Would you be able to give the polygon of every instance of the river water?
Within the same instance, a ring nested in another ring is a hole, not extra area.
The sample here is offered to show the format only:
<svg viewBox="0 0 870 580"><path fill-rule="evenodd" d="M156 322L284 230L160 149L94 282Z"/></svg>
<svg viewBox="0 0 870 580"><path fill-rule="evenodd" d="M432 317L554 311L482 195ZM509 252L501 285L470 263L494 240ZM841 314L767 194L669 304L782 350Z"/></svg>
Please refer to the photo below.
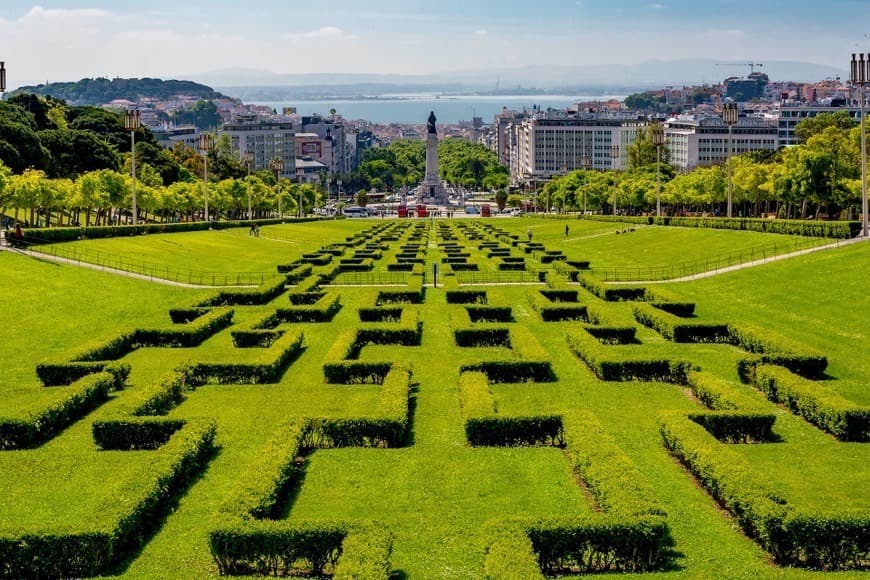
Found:
<svg viewBox="0 0 870 580"><path fill-rule="evenodd" d="M463 95L437 97L429 95L386 95L378 98L356 100L352 99L318 100L287 102L252 102L252 104L268 106L280 112L286 107L295 107L299 115L321 114L326 117L334 107L338 114L348 120L364 119L375 123L425 124L430 111L434 111L440 124L453 124L463 121L471 121L474 116L482 117L485 123L491 123L494 116L502 111L504 106L513 111L533 107L563 109L574 103L589 101L604 101L612 99L624 99L625 95L526 95L522 96L506 95L491 96Z"/></svg>

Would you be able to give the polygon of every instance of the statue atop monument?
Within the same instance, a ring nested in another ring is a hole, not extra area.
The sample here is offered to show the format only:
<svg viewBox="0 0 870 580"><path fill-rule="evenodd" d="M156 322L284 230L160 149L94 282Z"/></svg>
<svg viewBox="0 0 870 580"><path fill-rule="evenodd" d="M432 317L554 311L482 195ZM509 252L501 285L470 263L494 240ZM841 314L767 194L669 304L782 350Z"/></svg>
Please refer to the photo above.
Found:
<svg viewBox="0 0 870 580"><path fill-rule="evenodd" d="M436 123L437 119L433 111L431 111L428 120L428 134L437 134Z"/></svg>

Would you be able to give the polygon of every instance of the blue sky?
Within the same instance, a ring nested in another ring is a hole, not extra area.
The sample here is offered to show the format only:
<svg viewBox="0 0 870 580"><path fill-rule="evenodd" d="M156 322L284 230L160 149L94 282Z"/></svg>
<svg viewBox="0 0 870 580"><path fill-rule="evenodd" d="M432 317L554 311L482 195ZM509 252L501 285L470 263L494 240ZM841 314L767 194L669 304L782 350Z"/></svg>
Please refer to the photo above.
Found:
<svg viewBox="0 0 870 580"><path fill-rule="evenodd" d="M0 59L7 62L10 86L44 81L76 80L85 76L181 76L228 68L256 68L281 73L339 72L423 74L465 69L545 65L636 63L652 59L713 58L731 60L799 60L846 67L850 51L870 51L870 0L694 0L426 0L257 0L253 1L205 0L45 0L38 3L22 0L4 0L0 26Z"/></svg>

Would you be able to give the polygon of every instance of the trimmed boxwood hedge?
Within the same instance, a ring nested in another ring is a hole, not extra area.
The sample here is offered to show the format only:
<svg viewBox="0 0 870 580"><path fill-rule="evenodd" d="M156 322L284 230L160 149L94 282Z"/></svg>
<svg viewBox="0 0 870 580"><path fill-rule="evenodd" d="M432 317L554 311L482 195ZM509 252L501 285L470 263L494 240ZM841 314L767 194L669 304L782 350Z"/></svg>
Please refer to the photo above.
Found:
<svg viewBox="0 0 870 580"><path fill-rule="evenodd" d="M611 302L628 301L637 301L646 299L647 290L643 287L625 286L612 286L607 284L603 281L590 275L581 275L577 278L579 283L590 292L603 300Z"/></svg>
<svg viewBox="0 0 870 580"><path fill-rule="evenodd" d="M94 421L92 428L93 441L103 450L152 450L157 449L168 443L172 436L186 424L184 420L171 420L161 417L136 417Z"/></svg>
<svg viewBox="0 0 870 580"><path fill-rule="evenodd" d="M196 307L237 306L262 305L270 302L282 294L285 290L287 281L282 277L272 281L266 282L254 289L225 290L197 304Z"/></svg>
<svg viewBox="0 0 870 580"><path fill-rule="evenodd" d="M709 408L718 411L732 411L736 410L747 411L763 411L767 407L764 402L750 396L751 390L734 386L722 379L708 372L702 372L692 371L687 374L687 383L697 398Z"/></svg>
<svg viewBox="0 0 870 580"><path fill-rule="evenodd" d="M498 347L511 348L511 338L509 329L502 327L473 327L471 328L462 328L454 330L454 337L456 345L462 347Z"/></svg>
<svg viewBox="0 0 870 580"><path fill-rule="evenodd" d="M742 230L810 237L818 237L847 239L859 235L862 223L853 221L790 220L776 219L741 218L707 217L673 217L667 216L657 217L653 216L643 217L617 216L594 216L596 221L616 222L684 227L719 229Z"/></svg>
<svg viewBox="0 0 870 580"><path fill-rule="evenodd" d="M870 407L858 405L844 398L821 383L809 381L781 367L766 365L762 365L755 369L755 384L770 400L783 404L793 412L842 441L870 442Z"/></svg>
<svg viewBox="0 0 870 580"><path fill-rule="evenodd" d="M772 430L776 417L771 413L754 413L742 411L721 411L717 412L697 413L689 414L689 418L703 427L718 440L724 443L761 443L773 440Z"/></svg>
<svg viewBox="0 0 870 580"><path fill-rule="evenodd" d="M473 304L484 305L488 304L486 291L462 289L454 289L446 291L447 304Z"/></svg>
<svg viewBox="0 0 870 580"><path fill-rule="evenodd" d="M588 321L587 310L587 306L567 301L554 301L548 298L544 290L539 291L533 290L527 293L527 297L530 305L541 317L544 322L582 321L584 322ZM564 293L559 291L548 291L556 293L555 295L562 296L571 295L570 290ZM576 291L573 291L574 301L576 303Z"/></svg>
<svg viewBox="0 0 870 580"><path fill-rule="evenodd" d="M129 373L129 365L117 369L116 373L102 372L87 376L64 388L67 396L34 411L27 418L7 417L0 416L0 449L4 450L33 448L46 442L68 426L108 400L109 391L121 389Z"/></svg>
<svg viewBox="0 0 870 580"><path fill-rule="evenodd" d="M191 364L190 371L191 380L197 384L213 383L224 384L270 384L279 382L286 369L302 349L303 335L302 331L288 331L260 354L254 362L225 363L221 362L196 362Z"/></svg>
<svg viewBox="0 0 870 580"><path fill-rule="evenodd" d="M285 308L278 308L274 314L280 322L293 323L323 323L330 322L341 309L341 294L337 292L326 292L319 296L313 304L293 306Z"/></svg>
<svg viewBox="0 0 870 580"><path fill-rule="evenodd" d="M604 346L585 329L581 330L571 330L566 334L569 347L601 380L618 382L635 381L658 381L679 384L686 384L688 370L692 368L689 362L666 359L644 358L634 356L624 357L611 346Z"/></svg>
<svg viewBox="0 0 870 580"><path fill-rule="evenodd" d="M728 324L721 323L688 321L647 303L637 303L632 306L634 317L640 323L654 330L666 338L678 343L715 343L730 342L731 336Z"/></svg>
<svg viewBox="0 0 870 580"><path fill-rule="evenodd" d="M26 532L21 534L9 532L0 535L0 575L11 578L52 578L91 577L111 574L117 565L137 550L159 524L177 497L198 476L213 453L216 428L212 420L192 419L158 451L151 452L148 474L125 485L107 500L103 509L115 510L119 496L125 498L126 511L111 528L95 530L89 529L39 533Z"/></svg>
<svg viewBox="0 0 870 580"><path fill-rule="evenodd" d="M744 323L728 325L731 343L757 355L738 360L738 373L744 382L753 382L754 370L758 364L771 364L785 367L797 374L810 379L820 379L824 377L828 362L825 355L811 348L771 331Z"/></svg>
<svg viewBox="0 0 870 580"><path fill-rule="evenodd" d="M475 306L466 306L465 309L467 312L471 323L509 323L514 321L511 307L480 305Z"/></svg>
<svg viewBox="0 0 870 580"><path fill-rule="evenodd" d="M781 564L827 570L860 568L870 549L870 516L867 512L839 513L802 511L790 506L768 483L766 477L754 470L745 459L718 441L703 428L679 412L660 413L659 419L660 431L666 448L694 474L700 482L738 521L746 533L752 537Z"/></svg>

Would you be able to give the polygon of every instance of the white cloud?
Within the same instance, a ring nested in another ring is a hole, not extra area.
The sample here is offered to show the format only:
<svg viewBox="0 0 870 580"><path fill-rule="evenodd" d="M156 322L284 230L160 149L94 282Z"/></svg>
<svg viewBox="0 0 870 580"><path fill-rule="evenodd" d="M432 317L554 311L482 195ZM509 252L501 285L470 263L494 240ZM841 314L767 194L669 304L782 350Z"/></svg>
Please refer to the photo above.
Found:
<svg viewBox="0 0 870 580"><path fill-rule="evenodd" d="M325 26L316 30L298 33L288 33L283 35L283 38L291 40L304 39L353 39L357 37L346 33L338 27L330 26Z"/></svg>
<svg viewBox="0 0 870 580"><path fill-rule="evenodd" d="M658 10L659 10L663 8L663 4L659 3L654 3L649 6L653 9Z"/></svg>
<svg viewBox="0 0 870 580"><path fill-rule="evenodd" d="M489 34L487 30L483 29L478 29L473 32L473 36L478 37L485 37Z"/></svg>

